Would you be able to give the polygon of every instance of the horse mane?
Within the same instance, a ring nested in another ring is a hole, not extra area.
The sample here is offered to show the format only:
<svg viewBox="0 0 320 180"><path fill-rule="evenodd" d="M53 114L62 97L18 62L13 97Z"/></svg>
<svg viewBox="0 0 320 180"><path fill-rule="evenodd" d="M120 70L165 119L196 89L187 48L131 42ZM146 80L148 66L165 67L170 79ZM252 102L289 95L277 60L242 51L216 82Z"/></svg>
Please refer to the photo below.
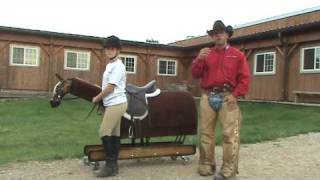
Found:
<svg viewBox="0 0 320 180"><path fill-rule="evenodd" d="M70 94L77 96L91 102L93 97L94 97L100 93L101 91L101 87L84 80L79 78L72 78L70 79L72 82L70 90Z"/></svg>

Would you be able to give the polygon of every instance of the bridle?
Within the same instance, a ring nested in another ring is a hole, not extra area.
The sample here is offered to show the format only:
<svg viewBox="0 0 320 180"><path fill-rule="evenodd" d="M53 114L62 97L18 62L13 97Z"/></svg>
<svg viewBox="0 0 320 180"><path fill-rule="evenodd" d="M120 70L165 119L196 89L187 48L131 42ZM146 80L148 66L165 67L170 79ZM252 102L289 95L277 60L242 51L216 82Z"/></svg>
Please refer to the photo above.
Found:
<svg viewBox="0 0 320 180"><path fill-rule="evenodd" d="M67 93L64 92L64 83L70 80L61 80L54 86L53 95L53 99L58 98L59 104L59 105L63 106L62 105L61 102L63 98ZM83 120L83 121L88 119L94 110L97 106L97 104L94 104L92 108ZM74 118L70 116L72 115L67 114L63 107L62 107L63 113L71 119L75 119ZM79 99L79 97L73 97L71 98L65 98L66 101ZM97 112L100 110L98 107ZM59 87L62 86L61 88Z"/></svg>

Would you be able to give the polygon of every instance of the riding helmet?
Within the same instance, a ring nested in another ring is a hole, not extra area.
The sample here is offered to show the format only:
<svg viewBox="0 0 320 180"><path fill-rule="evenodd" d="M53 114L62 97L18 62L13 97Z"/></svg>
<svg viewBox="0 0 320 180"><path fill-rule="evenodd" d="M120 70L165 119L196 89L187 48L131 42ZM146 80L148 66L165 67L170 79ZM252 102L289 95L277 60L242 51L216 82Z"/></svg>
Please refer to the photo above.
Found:
<svg viewBox="0 0 320 180"><path fill-rule="evenodd" d="M102 44L103 48L112 48L121 49L121 43L120 39L116 36L112 35L113 36L108 37L104 39L103 38Z"/></svg>

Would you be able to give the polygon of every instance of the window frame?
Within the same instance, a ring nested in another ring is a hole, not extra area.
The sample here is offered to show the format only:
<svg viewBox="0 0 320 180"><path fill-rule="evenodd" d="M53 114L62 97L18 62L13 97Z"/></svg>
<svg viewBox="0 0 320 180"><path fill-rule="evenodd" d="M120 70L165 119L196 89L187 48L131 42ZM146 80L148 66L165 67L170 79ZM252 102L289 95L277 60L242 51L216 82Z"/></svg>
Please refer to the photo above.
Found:
<svg viewBox="0 0 320 180"><path fill-rule="evenodd" d="M11 44L10 45L10 66L14 66L27 67L39 67L40 57L40 47L36 46L28 45ZM30 49L35 49L36 51L36 64L32 65L30 64L25 64L25 54L26 56L25 50L29 48ZM13 62L13 48L23 48L24 50L23 64L18 64Z"/></svg>
<svg viewBox="0 0 320 180"><path fill-rule="evenodd" d="M157 75L160 76L171 76L173 77L178 75L178 71L177 73L178 67L178 61L174 59L164 58L158 58L157 61ZM175 74L168 74L168 64L167 64L166 69L166 74L163 74L159 72L160 68L160 61L166 61L168 63L169 62L175 62Z"/></svg>
<svg viewBox="0 0 320 180"><path fill-rule="evenodd" d="M137 72L137 56L136 55L124 54L120 54L119 57L120 60L122 61L121 57L127 58L126 57L135 59L134 60L134 68L133 66L134 71L133 72L129 71L126 70L126 73L129 74L136 74ZM126 64L124 63L123 63L125 67L126 69Z"/></svg>
<svg viewBox="0 0 320 180"><path fill-rule="evenodd" d="M316 69L316 49L319 49L320 51L320 45L316 45L318 46L313 46L305 47L301 48L300 55L300 72L301 74L308 73L320 73L320 68L318 69ZM305 61L304 56L305 50L309 50L307 49L313 49L315 50L314 55L314 69L304 69L304 63Z"/></svg>
<svg viewBox="0 0 320 180"><path fill-rule="evenodd" d="M254 65L254 75L275 75L276 73L276 52L274 51L267 51L265 52L260 52L255 54ZM266 60L265 58L266 54L273 54L274 59L273 60L273 71L270 71L266 72L265 70L266 64ZM262 72L257 72L257 64L258 56L260 55L264 55L264 71Z"/></svg>
<svg viewBox="0 0 320 180"><path fill-rule="evenodd" d="M64 52L64 69L67 70L84 71L90 71L91 61L91 52L89 51L81 50L77 50L65 49ZM86 53L88 56L88 67L86 68L71 67L67 67L67 56L68 52L72 53L76 53L77 55L76 63L78 64L78 53Z"/></svg>

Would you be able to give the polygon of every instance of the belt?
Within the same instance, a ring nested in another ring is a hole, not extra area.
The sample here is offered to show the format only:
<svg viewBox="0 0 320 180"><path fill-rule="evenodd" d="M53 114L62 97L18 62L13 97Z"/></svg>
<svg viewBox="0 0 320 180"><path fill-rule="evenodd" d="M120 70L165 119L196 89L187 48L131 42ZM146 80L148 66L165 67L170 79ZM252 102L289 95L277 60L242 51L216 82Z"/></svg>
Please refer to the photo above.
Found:
<svg viewBox="0 0 320 180"><path fill-rule="evenodd" d="M207 89L204 91L208 94L213 93L213 94L217 94L229 92L232 92L232 87L228 84L224 84L224 86L222 87L215 87Z"/></svg>

